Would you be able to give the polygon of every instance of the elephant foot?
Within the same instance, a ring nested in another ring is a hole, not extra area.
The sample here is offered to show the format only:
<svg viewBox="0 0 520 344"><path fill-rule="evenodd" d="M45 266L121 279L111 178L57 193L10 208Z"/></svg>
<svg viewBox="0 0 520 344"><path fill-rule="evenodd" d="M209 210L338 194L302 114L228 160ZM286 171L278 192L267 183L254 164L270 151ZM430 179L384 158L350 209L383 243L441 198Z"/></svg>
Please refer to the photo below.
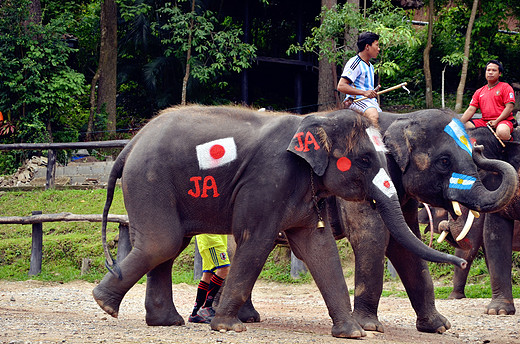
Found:
<svg viewBox="0 0 520 344"><path fill-rule="evenodd" d="M486 308L486 309L485 313L489 315L514 315L516 311L515 308L513 300L501 299L495 299L490 302Z"/></svg>
<svg viewBox="0 0 520 344"><path fill-rule="evenodd" d="M99 285L93 289L92 293L95 300L100 307L108 314L117 319L120 304L122 300L122 296L112 293Z"/></svg>
<svg viewBox="0 0 520 344"><path fill-rule="evenodd" d="M441 334L451 328L450 322L443 316L437 312L431 316L425 317L417 318L416 325L417 330L421 332L433 333L437 333Z"/></svg>
<svg viewBox="0 0 520 344"><path fill-rule="evenodd" d="M176 311L162 312L148 312L147 310L146 317L146 322L148 326L181 326L185 324L184 319Z"/></svg>
<svg viewBox="0 0 520 344"><path fill-rule="evenodd" d="M453 290L448 297L448 299L460 299L467 298L463 290L462 292Z"/></svg>
<svg viewBox="0 0 520 344"><path fill-rule="evenodd" d="M260 322L260 315L252 305L249 306L246 302L239 310L238 313L238 317L243 323L247 323Z"/></svg>
<svg viewBox="0 0 520 344"><path fill-rule="evenodd" d="M380 322L378 319L377 315L371 314L362 314L359 312L354 311L352 315L353 315L354 318L362 328L366 331L375 331L379 332L384 333L384 327Z"/></svg>
<svg viewBox="0 0 520 344"><path fill-rule="evenodd" d="M211 329L214 330L219 331L223 330L228 331L242 332L247 330L246 326L236 317L231 317L219 316L217 313L213 319L210 324Z"/></svg>
<svg viewBox="0 0 520 344"><path fill-rule="evenodd" d="M358 338L365 337L366 333L360 325L351 317L351 321L337 322L334 323L331 332L333 337L344 338Z"/></svg>

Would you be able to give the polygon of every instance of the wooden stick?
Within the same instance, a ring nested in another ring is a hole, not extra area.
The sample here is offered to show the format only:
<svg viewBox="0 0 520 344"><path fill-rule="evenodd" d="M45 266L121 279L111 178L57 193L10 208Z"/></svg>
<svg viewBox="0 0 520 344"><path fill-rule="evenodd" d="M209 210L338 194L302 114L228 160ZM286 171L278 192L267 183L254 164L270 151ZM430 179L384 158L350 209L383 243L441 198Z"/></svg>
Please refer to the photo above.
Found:
<svg viewBox="0 0 520 344"><path fill-rule="evenodd" d="M504 142L500 139L496 133L490 125L488 121L486 124L486 125L491 132L492 132L495 137L499 142L504 149L505 147L505 146Z"/></svg>
<svg viewBox="0 0 520 344"><path fill-rule="evenodd" d="M403 82L403 83L396 85L381 91L377 92L377 95L383 94L389 92L407 85L407 82ZM369 98L367 97L364 97L354 100L354 102L358 102Z"/></svg>

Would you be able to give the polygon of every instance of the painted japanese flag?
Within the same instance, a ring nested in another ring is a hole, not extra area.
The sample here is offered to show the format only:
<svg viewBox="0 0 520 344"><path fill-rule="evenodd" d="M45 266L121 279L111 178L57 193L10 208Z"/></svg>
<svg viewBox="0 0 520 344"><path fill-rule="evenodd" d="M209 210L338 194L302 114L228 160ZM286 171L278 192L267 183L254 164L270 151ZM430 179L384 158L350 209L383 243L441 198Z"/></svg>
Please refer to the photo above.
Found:
<svg viewBox="0 0 520 344"><path fill-rule="evenodd" d="M237 149L233 137L229 137L212 141L196 146L196 152L200 170L215 168L226 164L236 159L237 157Z"/></svg>
<svg viewBox="0 0 520 344"><path fill-rule="evenodd" d="M371 127L367 128L366 131L368 135L376 150L376 151L385 153L388 151L387 150L383 142L382 136L378 130L371 126Z"/></svg>
<svg viewBox="0 0 520 344"><path fill-rule="evenodd" d="M386 172L382 167L373 179L373 184L380 190L389 198L395 195L397 196L396 190L392 182L392 181Z"/></svg>

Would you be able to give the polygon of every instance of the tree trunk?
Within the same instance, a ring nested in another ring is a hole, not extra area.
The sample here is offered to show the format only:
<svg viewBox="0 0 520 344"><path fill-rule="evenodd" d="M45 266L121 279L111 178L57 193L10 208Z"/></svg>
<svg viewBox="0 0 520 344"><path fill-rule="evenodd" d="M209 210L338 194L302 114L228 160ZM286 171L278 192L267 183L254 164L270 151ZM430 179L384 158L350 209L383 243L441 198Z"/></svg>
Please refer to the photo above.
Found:
<svg viewBox="0 0 520 344"><path fill-rule="evenodd" d="M116 129L116 105L117 83L117 8L115 0L105 0L102 2L100 23L101 29L100 54L98 67L100 72L99 77L97 107L97 111L100 112L104 109L108 113L107 130L114 133Z"/></svg>
<svg viewBox="0 0 520 344"><path fill-rule="evenodd" d="M475 19L479 1L478 0L474 0L470 17L466 34L464 50L464 57L461 74L460 82L457 91L455 108L455 112L460 113L462 109L463 96L464 92L465 84L467 76L467 72L469 61L470 48L471 40L471 34Z"/></svg>
<svg viewBox="0 0 520 344"><path fill-rule="evenodd" d="M425 96L426 104L426 108L433 108L432 81L430 66L430 52L432 47L433 25L434 0L429 0L428 26L428 32L427 43L423 53L423 66L425 78L426 86L426 92Z"/></svg>
<svg viewBox="0 0 520 344"><path fill-rule="evenodd" d="M188 41L188 50L186 54L186 62L185 77L184 75L182 86L181 105L186 105L186 100L187 86L189 78L190 72L190 63L191 53L192 33L194 25L194 20L192 17L190 24L189 34ZM194 15L195 12L195 0L192 0L192 6L191 10Z"/></svg>
<svg viewBox="0 0 520 344"><path fill-rule="evenodd" d="M87 128L86 138L88 142L89 141L93 140L94 119L96 111L96 86L100 76L100 69L98 68L91 82L90 97L90 110Z"/></svg>
<svg viewBox="0 0 520 344"><path fill-rule="evenodd" d="M324 111L339 103L339 96L337 92L335 92L337 81L336 64L330 62L324 58L319 60L318 98L318 111ZM321 7L325 6L329 9L337 4L337 0L322 0Z"/></svg>

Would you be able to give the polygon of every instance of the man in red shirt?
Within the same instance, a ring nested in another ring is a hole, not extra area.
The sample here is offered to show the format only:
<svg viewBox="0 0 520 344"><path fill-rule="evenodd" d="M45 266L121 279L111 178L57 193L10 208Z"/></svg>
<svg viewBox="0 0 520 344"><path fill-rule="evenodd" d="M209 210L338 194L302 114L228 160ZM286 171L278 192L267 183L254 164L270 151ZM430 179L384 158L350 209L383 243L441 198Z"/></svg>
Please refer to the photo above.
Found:
<svg viewBox="0 0 520 344"><path fill-rule="evenodd" d="M501 140L506 141L510 140L513 127L514 118L512 112L515 102L514 92L511 86L507 83L498 81L503 71L502 64L496 60L490 60L486 66L486 79L488 84L477 90L473 96L469 106L460 119L466 128L472 128L486 126L488 122L491 127L495 129L496 133ZM479 107L482 113L482 119L471 119Z"/></svg>

